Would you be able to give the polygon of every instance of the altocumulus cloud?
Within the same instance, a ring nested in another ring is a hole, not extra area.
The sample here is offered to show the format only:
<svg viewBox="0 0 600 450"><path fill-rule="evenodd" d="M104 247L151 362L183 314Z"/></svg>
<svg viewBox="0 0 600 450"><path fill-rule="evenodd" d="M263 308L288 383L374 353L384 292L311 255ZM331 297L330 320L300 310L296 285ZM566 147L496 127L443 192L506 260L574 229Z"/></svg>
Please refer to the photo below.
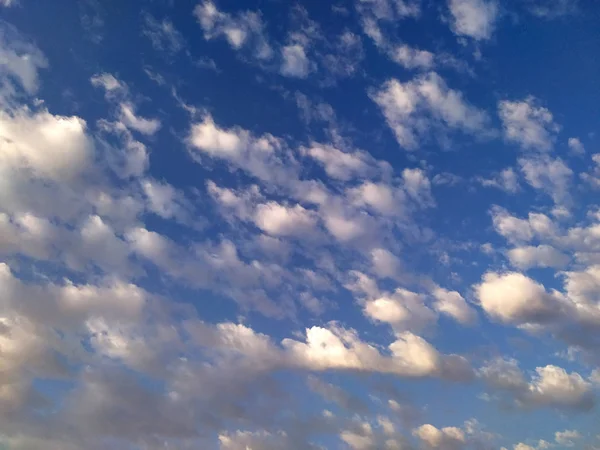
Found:
<svg viewBox="0 0 600 450"><path fill-rule="evenodd" d="M593 71L574 57L588 51L577 33L592 33L596 5L573 2L450 0L438 4L416 0L353 0L323 5L203 0L180 2L126 2L113 8L88 0L35 4L29 0L0 0L4 20L0 22L0 448L15 450L131 449L314 450L330 449L449 450L596 448L600 445L590 420L597 407L600 317L600 213L596 200L600 177L600 155L595 153L593 108L599 103ZM540 39L509 39L523 25Z"/></svg>

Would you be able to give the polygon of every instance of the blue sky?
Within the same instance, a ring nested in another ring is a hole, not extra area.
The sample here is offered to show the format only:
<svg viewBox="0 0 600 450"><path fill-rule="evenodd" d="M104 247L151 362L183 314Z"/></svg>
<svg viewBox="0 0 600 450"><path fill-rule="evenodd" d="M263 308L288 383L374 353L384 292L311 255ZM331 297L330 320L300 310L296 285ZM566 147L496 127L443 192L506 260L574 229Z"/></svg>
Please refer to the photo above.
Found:
<svg viewBox="0 0 600 450"><path fill-rule="evenodd" d="M600 307L600 156L598 152L600 7L588 0L355 0L297 3L272 0L148 0L135 2L0 0L0 447L12 450L179 449L263 450L286 449L486 450L597 449Z"/></svg>

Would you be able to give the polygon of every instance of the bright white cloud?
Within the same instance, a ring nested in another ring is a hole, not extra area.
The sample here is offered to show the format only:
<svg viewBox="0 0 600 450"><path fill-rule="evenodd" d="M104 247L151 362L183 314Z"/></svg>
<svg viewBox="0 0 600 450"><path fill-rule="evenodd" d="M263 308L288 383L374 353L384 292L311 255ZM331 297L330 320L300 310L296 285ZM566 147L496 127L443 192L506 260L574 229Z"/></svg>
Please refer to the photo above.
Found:
<svg viewBox="0 0 600 450"><path fill-rule="evenodd" d="M21 170L29 171L36 177L58 181L66 179L72 179L80 175L90 165L93 152L93 144L86 133L86 123L81 118L75 117L54 116L44 109L36 113L26 109L17 110L13 115L0 111L0 137L3 141L3 149L0 158L0 166L2 170L16 171Z"/></svg>
<svg viewBox="0 0 600 450"><path fill-rule="evenodd" d="M120 118L124 125L145 135L153 135L158 131L161 125L160 121L157 119L147 119L136 115L134 107L130 104L122 103L120 106Z"/></svg>
<svg viewBox="0 0 600 450"><path fill-rule="evenodd" d="M316 224L315 214L299 205L290 207L273 202L258 205L256 209L254 220L257 226L262 230L274 236L295 236L299 237L314 232Z"/></svg>
<svg viewBox="0 0 600 450"><path fill-rule="evenodd" d="M425 424L414 430L413 434L419 438L429 449L446 449L450 450L454 449L459 450L466 444L466 438L464 433L461 429L454 427L447 427L439 429L430 424Z"/></svg>
<svg viewBox="0 0 600 450"><path fill-rule="evenodd" d="M469 134L484 135L489 131L485 129L488 119L486 113L467 103L460 92L449 88L444 80L434 71L405 83L392 79L388 81L377 91L372 94L372 98L380 107L387 123L394 133L399 144L406 149L411 150L417 148L422 140L433 131L444 133L451 130L459 130Z"/></svg>
<svg viewBox="0 0 600 450"><path fill-rule="evenodd" d="M476 40L481 40L490 39L495 29L499 14L499 9L495 0L449 0L448 4L451 16L452 29L457 35L470 37Z"/></svg>
<svg viewBox="0 0 600 450"><path fill-rule="evenodd" d="M542 285L519 273L513 273L499 274L490 272L484 275L483 282L475 287L476 294L484 311L494 319L505 323L517 325L529 323L543 323L553 319L562 314L565 307L558 293L547 292Z"/></svg>
<svg viewBox="0 0 600 450"><path fill-rule="evenodd" d="M469 306L463 297L457 291L449 291L438 286L432 293L436 301L433 306L435 310L452 318L462 325L472 325L477 319L477 314L473 308Z"/></svg>
<svg viewBox="0 0 600 450"><path fill-rule="evenodd" d="M512 249L508 252L508 256L512 264L518 268L525 270L532 268L539 267L564 268L571 259L565 254L548 245L540 245L538 246L530 246L520 247Z"/></svg>
<svg viewBox="0 0 600 450"><path fill-rule="evenodd" d="M499 115L503 123L505 138L509 141L517 143L520 147L526 150L535 150L548 151L553 147L556 133L561 129L554 121L553 115L547 108L540 106L535 98L528 97L521 101L513 101L503 100L498 104Z"/></svg>

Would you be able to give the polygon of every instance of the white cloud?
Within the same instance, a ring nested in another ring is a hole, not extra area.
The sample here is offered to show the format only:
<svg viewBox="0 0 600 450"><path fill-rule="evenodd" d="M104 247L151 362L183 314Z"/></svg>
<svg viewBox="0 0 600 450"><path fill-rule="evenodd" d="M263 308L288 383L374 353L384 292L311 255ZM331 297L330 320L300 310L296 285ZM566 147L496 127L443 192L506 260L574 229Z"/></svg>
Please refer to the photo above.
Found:
<svg viewBox="0 0 600 450"><path fill-rule="evenodd" d="M255 57L261 60L267 60L272 57L273 51L269 43L264 30L264 25L260 14L249 12L240 13L235 16L218 10L215 4L210 0L204 0L194 8L194 14L202 28L204 32L204 37L208 40L220 37L224 37L233 49L238 50L246 46L250 47Z"/></svg>
<svg viewBox="0 0 600 450"><path fill-rule="evenodd" d="M517 325L529 323L543 323L556 318L563 314L565 306L559 294L555 292L548 293L543 286L535 281L519 273L512 273L500 274L489 272L483 276L483 282L475 287L475 291L483 309L490 317L505 323Z"/></svg>
<svg viewBox="0 0 600 450"><path fill-rule="evenodd" d="M467 36L477 40L485 40L491 38L495 29L499 13L499 9L495 0L449 0L448 4L452 18L452 28L455 34L462 36Z"/></svg>
<svg viewBox="0 0 600 450"><path fill-rule="evenodd" d="M387 294L378 298L366 301L364 305L364 314L371 319L380 322L388 323L396 330L406 330L419 331L424 329L435 323L437 319L436 313L425 304L426 299L425 296L403 289L398 288L393 294Z"/></svg>
<svg viewBox="0 0 600 450"><path fill-rule="evenodd" d="M433 131L444 133L450 130L459 130L470 134L485 135L489 130L485 129L488 118L486 113L467 103L460 92L449 88L441 77L436 72L431 72L425 75L418 76L411 81L404 83L394 79L389 80L377 91L372 93L373 100L380 106L388 124L394 133L399 144L408 150L412 150L418 147L421 141Z"/></svg>
<svg viewBox="0 0 600 450"><path fill-rule="evenodd" d="M502 190L508 193L515 193L520 190L520 186L518 180L518 174L510 167L503 170L497 174L492 178L487 179L482 177L477 178L477 181L481 183L484 187L494 187Z"/></svg>
<svg viewBox="0 0 600 450"><path fill-rule="evenodd" d="M29 172L35 177L57 181L73 179L81 174L90 165L93 153L93 143L87 135L86 122L78 117L55 116L44 110L33 112L27 109L16 110L14 115L4 112L0 112L0 137L3 141L3 149L0 158L0 171L15 171L24 170Z"/></svg>
<svg viewBox="0 0 600 450"><path fill-rule="evenodd" d="M354 205L361 207L367 206L378 213L387 216L402 216L406 211L406 195L404 190L382 183L376 183L368 181L348 191L348 196ZM413 185L414 189L418 189L417 185Z"/></svg>
<svg viewBox="0 0 600 450"><path fill-rule="evenodd" d="M147 178L140 183L148 202L148 209L164 219L174 219L183 223L189 222L192 218L191 213L192 208L182 192L176 189L170 184Z"/></svg>
<svg viewBox="0 0 600 450"><path fill-rule="evenodd" d="M248 131L237 127L229 129L224 129L217 126L211 117L207 116L200 122L193 124L187 140L192 147L192 156L198 157L204 154L208 156L226 161L232 165L234 169L241 169L263 181L271 182L277 185L286 185L298 179L295 160L282 149L282 142L273 136L266 134L261 137L255 137Z"/></svg>
<svg viewBox="0 0 600 450"><path fill-rule="evenodd" d="M530 246L514 248L508 251L508 256L512 264L517 267L524 270L537 267L548 267L560 269L565 267L570 260L569 256L548 245L539 245L537 246Z"/></svg>
<svg viewBox="0 0 600 450"><path fill-rule="evenodd" d="M160 129L161 125L160 121L157 119L147 119L136 115L133 104L123 103L120 106L120 119L124 125L145 135L153 135Z"/></svg>
<svg viewBox="0 0 600 450"><path fill-rule="evenodd" d="M39 83L39 70L48 67L48 61L42 52L35 46L25 41L15 29L9 25L3 23L0 32L0 81L0 105L10 102L17 92L15 81L27 94L33 94L37 91ZM5 0L4 6L10 6L16 3L8 0Z"/></svg>
<svg viewBox="0 0 600 450"><path fill-rule="evenodd" d="M304 148L300 151L322 164L328 176L344 181L348 181L354 178L361 178L374 176L380 171L390 171L388 163L378 162L369 154L359 150L350 152L346 152L329 145L314 143L308 148Z"/></svg>
<svg viewBox="0 0 600 450"><path fill-rule="evenodd" d="M380 278L387 278L394 279L401 275L402 263L400 259L389 251L381 248L376 248L371 251L372 272Z"/></svg>
<svg viewBox="0 0 600 450"><path fill-rule="evenodd" d="M126 95L128 91L127 85L123 82L117 79L114 75L107 73L101 73L93 76L90 80L91 84L95 87L100 87L104 89L107 96L107 98L112 98L117 95Z"/></svg>
<svg viewBox="0 0 600 450"><path fill-rule="evenodd" d="M557 203L565 202L569 200L569 190L573 175L573 171L559 158L553 159L544 156L536 158L523 158L518 161L528 183L533 187L547 192L553 199Z"/></svg>
<svg viewBox="0 0 600 450"><path fill-rule="evenodd" d="M427 70L433 68L435 61L435 55L428 51L413 48L405 44L398 46L392 50L390 55L391 59L407 69L414 69Z"/></svg>
<svg viewBox="0 0 600 450"><path fill-rule="evenodd" d="M577 372L568 373L562 368L550 365L543 367L538 367L534 376L529 386L529 391L532 401L535 405L561 407L568 409L575 409L588 410L594 406L595 401L591 383L585 380Z"/></svg>
<svg viewBox="0 0 600 450"><path fill-rule="evenodd" d="M306 78L311 70L310 66L310 62L303 47L298 44L293 44L284 47L281 49L283 61L281 68L281 74L285 76L300 78Z"/></svg>
<svg viewBox="0 0 600 450"><path fill-rule="evenodd" d="M540 213L529 213L527 219L521 219L511 215L504 209L497 207L493 207L491 212L494 227L496 231L510 242L514 243L529 242L535 237L546 239L552 239L557 235L558 231L553 221L547 215Z"/></svg>
<svg viewBox="0 0 600 450"><path fill-rule="evenodd" d="M568 139L568 146L571 151L577 154L584 154L585 152L585 148L583 144L580 139L575 137L572 137Z"/></svg>
<svg viewBox="0 0 600 450"><path fill-rule="evenodd" d="M572 447L576 445L574 441L578 440L582 437L580 433L576 430L565 430L561 432L559 431L555 433L555 441L559 444L568 447Z"/></svg>
<svg viewBox="0 0 600 450"><path fill-rule="evenodd" d="M316 224L316 219L315 214L299 205L295 205L290 207L273 202L257 205L254 220L257 226L262 230L274 236L292 236L301 237L314 232Z"/></svg>
<svg viewBox="0 0 600 450"><path fill-rule="evenodd" d="M419 438L429 449L437 449L458 450L464 447L466 443L466 438L464 433L461 429L454 427L447 427L439 429L430 424L425 424L414 430L413 429L413 434Z"/></svg>
<svg viewBox="0 0 600 450"><path fill-rule="evenodd" d="M528 97L524 100L520 101L512 101L504 100L499 103L498 107L500 117L503 123L505 138L509 141L515 142L525 150L529 150L533 149L545 151L549 151L553 146L556 133L561 129L554 121L553 115L548 109L538 105L538 101L533 97Z"/></svg>
<svg viewBox="0 0 600 450"><path fill-rule="evenodd" d="M536 368L531 380L527 381L515 360L496 359L490 362L479 371L479 375L491 388L510 393L519 407L530 408L548 407L567 410L588 410L595 405L595 397L591 382L587 381L577 372L568 373L565 369L551 365Z"/></svg>
<svg viewBox="0 0 600 450"><path fill-rule="evenodd" d="M457 291L449 291L442 288L438 287L433 290L432 294L437 301L433 304L435 310L450 317L451 317L461 324L466 325L472 325L477 319L477 314L474 309L470 307L462 296Z"/></svg>

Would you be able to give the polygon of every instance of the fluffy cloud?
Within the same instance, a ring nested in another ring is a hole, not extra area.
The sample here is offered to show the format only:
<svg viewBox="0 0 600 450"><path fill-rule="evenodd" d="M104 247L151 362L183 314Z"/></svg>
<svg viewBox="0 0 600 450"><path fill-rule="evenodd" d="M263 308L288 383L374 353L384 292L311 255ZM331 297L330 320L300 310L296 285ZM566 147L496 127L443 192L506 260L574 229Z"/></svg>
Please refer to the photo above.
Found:
<svg viewBox="0 0 600 450"><path fill-rule="evenodd" d="M548 407L569 410L580 410L585 411L591 409L595 403L595 395L592 388L592 384L576 372L568 373L565 369L551 365L536 368L531 380L527 381L515 361L511 360L496 359L490 362L479 371L479 375L491 388L512 394L517 405L524 408L531 408Z"/></svg>
<svg viewBox="0 0 600 450"><path fill-rule="evenodd" d="M379 171L389 171L390 167L387 163L375 161L372 156L365 152L358 150L350 152L346 152L329 145L325 145L314 143L308 148L303 148L302 152L322 165L327 173L330 177L344 181L348 181L354 178L362 178L377 175Z"/></svg>
<svg viewBox="0 0 600 450"><path fill-rule="evenodd" d="M503 123L505 138L509 141L516 143L525 150L534 150L548 151L552 148L556 134L560 128L554 121L553 115L548 109L538 105L538 101L534 97L529 97L521 101L512 101L504 100L499 103L498 107L500 117Z"/></svg>
<svg viewBox="0 0 600 450"><path fill-rule="evenodd" d="M495 319L505 323L518 325L529 323L542 323L553 320L562 315L566 306L558 292L547 292L542 285L519 273L512 273L500 274L489 272L483 276L483 282L475 287L476 294L485 312Z"/></svg>
<svg viewBox="0 0 600 450"><path fill-rule="evenodd" d="M553 198L556 203L567 202L569 199L569 190L573 172L560 158L553 159L546 157L541 157L537 158L523 158L519 160L519 164L527 182L533 187L544 191Z"/></svg>
<svg viewBox="0 0 600 450"><path fill-rule="evenodd" d="M416 49L404 44L405 45L400 45L393 49L391 53L391 59L408 69L416 69L427 70L433 68L435 61L435 55L429 51Z"/></svg>
<svg viewBox="0 0 600 450"><path fill-rule="evenodd" d="M380 107L387 123L394 133L399 144L409 150L415 149L430 131L430 127L444 133L451 130L459 130L469 134L486 135L485 127L488 120L486 113L467 103L460 92L449 88L444 80L434 71L427 74L419 76L411 81L404 83L394 79L388 81L378 90L372 93L372 98Z"/></svg>
<svg viewBox="0 0 600 450"><path fill-rule="evenodd" d="M293 207L288 207L273 202L258 205L254 219L257 226L264 231L275 236L301 236L312 232L316 225L316 220L315 215L298 204Z"/></svg>
<svg viewBox="0 0 600 450"><path fill-rule="evenodd" d="M450 317L457 321L459 323L465 325L473 324L477 319L477 314L473 308L469 306L463 297L457 291L449 291L445 289L437 287L432 293L436 300L434 307L437 311Z"/></svg>
<svg viewBox="0 0 600 450"><path fill-rule="evenodd" d="M581 436L579 432L575 430L566 430L561 432L560 431L555 433L555 441L559 444L568 447L572 447L575 445L575 441L581 438Z"/></svg>
<svg viewBox="0 0 600 450"><path fill-rule="evenodd" d="M449 0L448 4L452 19L452 27L454 32L458 35L471 37L476 40L483 40L491 38L494 31L499 13L498 4L493 0Z"/></svg>
<svg viewBox="0 0 600 450"><path fill-rule="evenodd" d="M559 269L566 266L570 259L567 255L548 245L541 245L537 246L532 246L520 247L512 249L508 252L508 256L512 264L521 269L527 269L537 267L550 267Z"/></svg>
<svg viewBox="0 0 600 450"><path fill-rule="evenodd" d="M192 149L192 155L197 157L203 154L214 158L223 160L231 164L236 169L242 169L263 181L273 182L277 184L286 184L291 180L297 179L294 160L285 153L279 140L271 135L265 135L259 138L252 136L249 131L238 128L224 129L217 126L211 117L207 116L203 121L192 125L188 139Z"/></svg>
<svg viewBox="0 0 600 450"><path fill-rule="evenodd" d="M412 433L416 436L430 449L459 449L463 447L466 440L464 432L460 429L455 427L446 427L442 429L439 429L430 424L426 424L419 427Z"/></svg>
<svg viewBox="0 0 600 450"><path fill-rule="evenodd" d="M26 109L17 110L13 115L4 112L0 113L0 137L4 140L2 156L0 158L0 166L2 170L17 171L27 171L40 178L56 181L64 179L72 179L80 175L87 168L91 161L93 149L93 144L86 134L86 123L81 118L75 117L54 116L44 109L36 113Z"/></svg>
<svg viewBox="0 0 600 450"><path fill-rule="evenodd" d="M436 322L437 317L433 310L426 305L424 296L402 289L398 289L392 294L388 295L372 300L367 301L364 306L364 314L368 317L376 321L388 323L397 330L404 330L409 329L418 331Z"/></svg>

